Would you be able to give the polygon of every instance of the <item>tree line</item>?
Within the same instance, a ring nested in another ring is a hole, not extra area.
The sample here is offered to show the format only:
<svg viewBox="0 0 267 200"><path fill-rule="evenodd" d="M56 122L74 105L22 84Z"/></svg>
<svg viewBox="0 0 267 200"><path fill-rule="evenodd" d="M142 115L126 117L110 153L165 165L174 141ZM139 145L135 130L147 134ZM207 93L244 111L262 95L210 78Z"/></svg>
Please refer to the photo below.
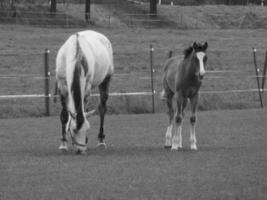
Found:
<svg viewBox="0 0 267 200"><path fill-rule="evenodd" d="M267 5L267 0L155 0L158 2L156 3L161 2L161 4L166 4L183 5L195 5L212 4L216 4L233 5L248 5L252 4L257 5L261 5L261 3L265 3L263 4ZM137 0L140 2L151 2L151 0Z"/></svg>
<svg viewBox="0 0 267 200"><path fill-rule="evenodd" d="M248 5L252 4L261 5L265 5L267 4L267 0L136 0L136 1L149 3L150 4L149 11L152 17L157 15L157 7L159 2L162 4L187 5L195 5L210 4L214 4L235 5ZM120 1L116 0L77 0L38 0L39 2L48 3L50 6L50 12L52 13L56 13L57 11L57 3L67 3L65 2L72 3L84 3L85 5L85 19L88 23L90 20L90 14L91 4L94 3L117 3ZM14 8L15 3L34 3L35 0L0 0L0 4L2 8L7 7L2 5L7 5L9 4L11 9Z"/></svg>

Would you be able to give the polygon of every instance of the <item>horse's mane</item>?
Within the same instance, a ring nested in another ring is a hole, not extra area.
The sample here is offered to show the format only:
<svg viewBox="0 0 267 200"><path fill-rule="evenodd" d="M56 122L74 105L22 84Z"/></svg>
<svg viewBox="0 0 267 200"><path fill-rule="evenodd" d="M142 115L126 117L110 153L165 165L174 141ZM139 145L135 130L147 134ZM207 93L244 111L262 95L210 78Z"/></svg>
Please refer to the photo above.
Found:
<svg viewBox="0 0 267 200"><path fill-rule="evenodd" d="M188 48L184 50L184 59L188 58L191 54L193 50L193 46L189 46Z"/></svg>

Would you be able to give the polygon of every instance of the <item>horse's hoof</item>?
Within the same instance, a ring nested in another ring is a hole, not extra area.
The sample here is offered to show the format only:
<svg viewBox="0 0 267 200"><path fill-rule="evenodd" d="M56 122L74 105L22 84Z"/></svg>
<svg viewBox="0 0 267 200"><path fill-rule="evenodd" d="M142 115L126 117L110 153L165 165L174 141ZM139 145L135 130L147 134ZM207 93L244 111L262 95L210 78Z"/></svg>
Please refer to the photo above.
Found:
<svg viewBox="0 0 267 200"><path fill-rule="evenodd" d="M170 145L165 145L164 148L167 149L171 149L173 147Z"/></svg>
<svg viewBox="0 0 267 200"><path fill-rule="evenodd" d="M86 154L86 150L82 150L78 149L76 153L78 155L85 155Z"/></svg>
<svg viewBox="0 0 267 200"><path fill-rule="evenodd" d="M97 147L105 149L107 148L106 143L104 142L100 143L100 141L97 145Z"/></svg>
<svg viewBox="0 0 267 200"><path fill-rule="evenodd" d="M63 153L67 153L69 151L66 149L60 149L60 152Z"/></svg>
<svg viewBox="0 0 267 200"><path fill-rule="evenodd" d="M183 150L182 149L182 147L176 147L172 146L171 149L173 151Z"/></svg>
<svg viewBox="0 0 267 200"><path fill-rule="evenodd" d="M192 152L193 151L197 151L198 150L196 146L190 148Z"/></svg>
<svg viewBox="0 0 267 200"><path fill-rule="evenodd" d="M58 149L62 152L67 152L68 151L68 147L66 146L60 146Z"/></svg>

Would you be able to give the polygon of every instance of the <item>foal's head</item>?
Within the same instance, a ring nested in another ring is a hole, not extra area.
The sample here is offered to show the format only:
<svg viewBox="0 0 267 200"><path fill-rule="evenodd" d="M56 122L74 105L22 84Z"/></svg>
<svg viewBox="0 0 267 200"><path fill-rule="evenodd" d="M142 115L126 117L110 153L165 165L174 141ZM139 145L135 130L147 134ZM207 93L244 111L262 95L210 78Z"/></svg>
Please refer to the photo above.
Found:
<svg viewBox="0 0 267 200"><path fill-rule="evenodd" d="M203 44L194 42L193 45L184 51L185 58L184 59L190 58L192 62L191 63L192 69L194 74L200 79L202 79L204 76L206 72L205 73L205 68L207 60L207 58L206 51L208 47L208 43L206 42Z"/></svg>

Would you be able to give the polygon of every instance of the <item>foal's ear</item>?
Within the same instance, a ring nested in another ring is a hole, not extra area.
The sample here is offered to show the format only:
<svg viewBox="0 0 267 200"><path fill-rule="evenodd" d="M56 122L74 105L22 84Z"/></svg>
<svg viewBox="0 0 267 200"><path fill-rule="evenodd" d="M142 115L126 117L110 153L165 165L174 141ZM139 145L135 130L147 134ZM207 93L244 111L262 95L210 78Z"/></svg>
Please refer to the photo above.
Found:
<svg viewBox="0 0 267 200"><path fill-rule="evenodd" d="M198 49L198 45L195 41L192 46L194 50L197 50Z"/></svg>
<svg viewBox="0 0 267 200"><path fill-rule="evenodd" d="M208 47L208 42L206 41L203 46L203 51L206 51Z"/></svg>

